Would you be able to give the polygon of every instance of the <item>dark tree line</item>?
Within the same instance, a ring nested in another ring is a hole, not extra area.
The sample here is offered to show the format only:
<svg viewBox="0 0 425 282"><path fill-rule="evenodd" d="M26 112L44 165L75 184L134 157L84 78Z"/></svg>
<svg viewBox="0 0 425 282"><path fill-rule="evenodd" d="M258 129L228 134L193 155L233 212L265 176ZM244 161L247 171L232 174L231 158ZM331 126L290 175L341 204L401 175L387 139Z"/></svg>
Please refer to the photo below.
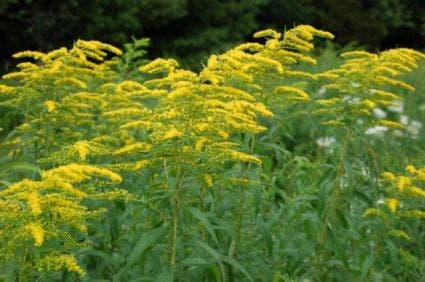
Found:
<svg viewBox="0 0 425 282"><path fill-rule="evenodd" d="M0 73L11 69L10 55L17 51L29 49L46 51L63 45L68 46L78 38L100 40L120 46L131 40L131 36L151 38L152 42L149 52L150 56L171 56L178 57L192 67L210 52L218 52L236 43L249 38L253 31L263 28L272 27L280 29L303 23L311 24L335 33L337 43L344 44L354 41L367 48L376 50L397 46L421 48L425 45L425 1L420 0L235 0L67 0L0 0Z"/></svg>

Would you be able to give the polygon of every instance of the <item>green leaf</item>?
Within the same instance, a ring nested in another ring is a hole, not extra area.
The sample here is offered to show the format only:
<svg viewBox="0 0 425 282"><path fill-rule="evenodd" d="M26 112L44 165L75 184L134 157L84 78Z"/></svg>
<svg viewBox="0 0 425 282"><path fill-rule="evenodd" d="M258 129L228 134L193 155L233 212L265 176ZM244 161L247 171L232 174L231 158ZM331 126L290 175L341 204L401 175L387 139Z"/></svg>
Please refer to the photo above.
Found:
<svg viewBox="0 0 425 282"><path fill-rule="evenodd" d="M194 217L198 219L203 224L214 241L217 245L219 247L220 245L213 227L211 223L205 214L206 213L202 213L200 210L190 207L188 209Z"/></svg>
<svg viewBox="0 0 425 282"><path fill-rule="evenodd" d="M203 265L207 265L210 263L203 258L197 257L190 257L192 258L187 258L178 263L183 266L190 266Z"/></svg>
<svg viewBox="0 0 425 282"><path fill-rule="evenodd" d="M230 257L225 256L221 256L222 260L229 264L240 271L241 272L251 281L253 281L252 277L251 276L245 268L238 262L234 259Z"/></svg>
<svg viewBox="0 0 425 282"><path fill-rule="evenodd" d="M262 237L265 242L268 252L269 257L272 257L273 253L273 240L271 234L268 229L263 219L259 216L258 218L257 216L257 222L258 228Z"/></svg>
<svg viewBox="0 0 425 282"><path fill-rule="evenodd" d="M167 233L167 230L163 228L159 228L152 230L142 235L142 237L135 246L132 251L127 258L127 265L131 265L135 263L143 254L148 248L152 246Z"/></svg>
<svg viewBox="0 0 425 282"><path fill-rule="evenodd" d="M156 279L155 278L155 282L173 282L172 274L167 270L164 272L160 273Z"/></svg>
<svg viewBox="0 0 425 282"><path fill-rule="evenodd" d="M120 281L123 279L123 275L127 272L130 267L140 259L144 257L146 250L154 245L157 241L161 239L166 235L167 231L165 228L157 228L146 233L142 235L142 236L128 256L126 260L126 264L114 277L114 281Z"/></svg>
<svg viewBox="0 0 425 282"><path fill-rule="evenodd" d="M329 243L331 248L335 253L336 254L338 259L341 259L347 269L349 269L349 267L345 253L339 242L336 237L331 226L328 225Z"/></svg>
<svg viewBox="0 0 425 282"><path fill-rule="evenodd" d="M0 184L4 185L6 187L11 185L11 183L7 181L3 180L0 180Z"/></svg>
<svg viewBox="0 0 425 282"><path fill-rule="evenodd" d="M16 162L12 163L8 163L6 168L2 169L2 171L0 174L0 178L4 178L9 172L21 171L22 172L30 172L35 173L39 175L41 172L40 168L34 165L24 162Z"/></svg>
<svg viewBox="0 0 425 282"><path fill-rule="evenodd" d="M368 255L364 260L362 264L361 273L360 281L365 281L372 266L376 259L376 257L372 255Z"/></svg>
<svg viewBox="0 0 425 282"><path fill-rule="evenodd" d="M200 241L195 241L196 246L197 245L203 249L213 257L217 262L219 264L222 277L223 279L225 276L225 272L221 254L210 246Z"/></svg>

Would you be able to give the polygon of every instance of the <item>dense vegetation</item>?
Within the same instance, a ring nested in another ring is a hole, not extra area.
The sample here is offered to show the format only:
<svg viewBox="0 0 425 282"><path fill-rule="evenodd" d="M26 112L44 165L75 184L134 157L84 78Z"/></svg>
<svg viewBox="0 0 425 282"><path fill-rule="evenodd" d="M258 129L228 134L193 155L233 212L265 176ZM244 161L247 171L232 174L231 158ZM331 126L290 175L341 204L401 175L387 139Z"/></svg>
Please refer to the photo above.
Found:
<svg viewBox="0 0 425 282"><path fill-rule="evenodd" d="M182 69L176 60L167 58L146 60L147 40L137 40L121 49L98 41L77 40L70 50L64 47L49 52L27 51L16 53L17 71L4 75L0 85L1 105L8 108L14 122L3 128L0 179L0 279L7 281L315 281L420 281L425 275L424 229L425 167L422 122L425 114L423 53L405 47L376 53L326 48L314 53L314 43L332 40L333 34L302 24L282 33L269 29L254 33L255 42L243 43L218 54L212 54L199 72Z"/></svg>

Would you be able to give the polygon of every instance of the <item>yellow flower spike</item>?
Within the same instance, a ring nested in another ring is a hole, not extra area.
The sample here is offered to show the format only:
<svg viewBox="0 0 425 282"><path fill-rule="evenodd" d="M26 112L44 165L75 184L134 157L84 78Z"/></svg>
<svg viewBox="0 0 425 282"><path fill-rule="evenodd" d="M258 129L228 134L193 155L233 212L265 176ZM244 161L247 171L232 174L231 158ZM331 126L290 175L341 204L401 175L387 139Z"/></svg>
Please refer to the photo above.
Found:
<svg viewBox="0 0 425 282"><path fill-rule="evenodd" d="M211 175L205 174L204 176L204 180L208 187L211 188L213 185L213 180Z"/></svg>
<svg viewBox="0 0 425 282"><path fill-rule="evenodd" d="M6 94L10 93L15 89L14 87L10 87L5 85L0 84L0 93L2 94Z"/></svg>
<svg viewBox="0 0 425 282"><path fill-rule="evenodd" d="M258 52L265 48L264 47L262 44L256 43L245 43L243 44L239 45L233 49L237 51L241 51Z"/></svg>
<svg viewBox="0 0 425 282"><path fill-rule="evenodd" d="M183 132L180 131L175 128L173 128L169 130L162 136L164 137L161 137L165 140L167 139L171 139L176 137L180 137L183 136Z"/></svg>
<svg viewBox="0 0 425 282"><path fill-rule="evenodd" d="M173 71L174 70L179 66L178 62L173 59L163 59L159 58L145 65L140 67L139 70L141 72L148 73L169 72Z"/></svg>
<svg viewBox="0 0 425 282"><path fill-rule="evenodd" d="M246 154L241 152L235 151L230 151L230 156L231 160L238 161L246 162L250 163L254 163L258 165L261 165L262 163L260 159L251 155Z"/></svg>
<svg viewBox="0 0 425 282"><path fill-rule="evenodd" d="M399 201L397 199L391 198L386 200L386 203L391 212L394 213L397 211L397 207L399 206Z"/></svg>
<svg viewBox="0 0 425 282"><path fill-rule="evenodd" d="M404 128L404 125L398 122L397 122L381 119L377 121L376 120L376 124L383 126L389 127L392 128L397 128L399 129Z"/></svg>
<svg viewBox="0 0 425 282"><path fill-rule="evenodd" d="M409 188L408 192L410 195L414 197L418 197L425 198L425 191L422 189L418 187L414 186L410 188Z"/></svg>
<svg viewBox="0 0 425 282"><path fill-rule="evenodd" d="M44 241L45 232L44 230L39 224L35 223L32 223L25 226L25 228L30 232L35 242L34 245L38 247L42 245Z"/></svg>
<svg viewBox="0 0 425 282"><path fill-rule="evenodd" d="M117 150L112 153L114 155L120 155L127 154L135 152L149 152L152 148L153 147L151 144L145 143L137 143L133 144L127 145Z"/></svg>
<svg viewBox="0 0 425 282"><path fill-rule="evenodd" d="M274 89L274 93L285 93L294 94L299 98L303 100L309 100L310 98L308 94L304 91L300 89L295 87L283 86L279 86Z"/></svg>
<svg viewBox="0 0 425 282"><path fill-rule="evenodd" d="M225 139L228 139L229 137L229 133L223 130L219 130L217 133L218 135Z"/></svg>
<svg viewBox="0 0 425 282"><path fill-rule="evenodd" d="M255 110L264 116L269 117L273 116L273 113L269 110L268 110L264 104L260 103L256 103L255 106Z"/></svg>
<svg viewBox="0 0 425 282"><path fill-rule="evenodd" d="M62 48L49 52L43 57L40 59L45 63L46 63L53 60L63 56L65 56L69 54L67 48L63 47Z"/></svg>
<svg viewBox="0 0 425 282"><path fill-rule="evenodd" d="M270 39L269 41L268 39L265 45L265 49L266 48L270 50L279 50L277 49L281 48L281 44L279 40L275 39Z"/></svg>
<svg viewBox="0 0 425 282"><path fill-rule="evenodd" d="M279 39L281 36L281 34L276 31L272 29L265 29L267 30L262 30L255 33L254 34L253 36L254 38L269 37L276 39Z"/></svg>
<svg viewBox="0 0 425 282"><path fill-rule="evenodd" d="M148 160L141 160L136 162L134 168L133 166L133 170L139 170L139 169L147 167L149 165L150 165L151 162Z"/></svg>
<svg viewBox="0 0 425 282"><path fill-rule="evenodd" d="M376 216L384 218L385 216L384 212L381 211L381 210L374 208L369 208L363 213L362 217L363 215L363 217Z"/></svg>
<svg viewBox="0 0 425 282"><path fill-rule="evenodd" d="M54 83L56 85L65 85L70 84L76 86L80 88L85 89L87 88L87 84L84 82L76 78L68 77L67 78L63 78L55 80Z"/></svg>
<svg viewBox="0 0 425 282"><path fill-rule="evenodd" d="M381 174L383 175L382 176L385 180L390 181L394 181L396 178L394 174L390 172L385 172Z"/></svg>
<svg viewBox="0 0 425 282"><path fill-rule="evenodd" d="M30 58L34 58L35 60L39 60L43 58L45 55L44 53L36 51L22 51L17 53L16 53L12 55L14 59L15 58L26 58L24 57Z"/></svg>
<svg viewBox="0 0 425 282"><path fill-rule="evenodd" d="M411 182L410 178L404 176L400 176L396 178L395 183L397 189L401 192L402 192L406 189L411 186Z"/></svg>
<svg viewBox="0 0 425 282"><path fill-rule="evenodd" d="M44 104L46 107L48 112L54 112L56 109L56 105L55 101L49 100L48 100L44 102Z"/></svg>
<svg viewBox="0 0 425 282"><path fill-rule="evenodd" d="M411 240L411 238L407 233L402 230L398 229L393 229L389 231L389 235L394 237L406 240Z"/></svg>
<svg viewBox="0 0 425 282"><path fill-rule="evenodd" d="M410 91L415 91L415 88L404 82L386 77L381 75L379 75L375 80L381 84L387 84L392 86L397 87L403 88Z"/></svg>
<svg viewBox="0 0 425 282"><path fill-rule="evenodd" d="M37 216L41 214L42 213L41 202L38 192L34 191L34 192L29 193L27 198L28 204L29 207L32 215Z"/></svg>
<svg viewBox="0 0 425 282"><path fill-rule="evenodd" d="M408 165L406 168L406 171L411 174L415 174L417 172L416 168L412 165Z"/></svg>
<svg viewBox="0 0 425 282"><path fill-rule="evenodd" d="M376 107L376 103L375 103L372 101L368 99L366 99L362 101L361 104L363 105L370 110L370 109L374 109Z"/></svg>
<svg viewBox="0 0 425 282"><path fill-rule="evenodd" d="M368 59L376 57L375 56L375 54L372 54L368 52L364 51L349 51L351 52L346 52L341 54L340 57L347 58L364 58Z"/></svg>
<svg viewBox="0 0 425 282"><path fill-rule="evenodd" d="M74 143L74 147L78 153L79 157L81 161L85 161L87 156L90 151L90 146L88 142L86 141L80 141L75 144Z"/></svg>
<svg viewBox="0 0 425 282"><path fill-rule="evenodd" d="M64 269L77 274L81 277L85 276L84 270L79 266L75 257L71 255L65 254L59 254L61 255L55 254L48 255L40 259L37 263L37 268L44 269L50 272L58 272Z"/></svg>
<svg viewBox="0 0 425 282"><path fill-rule="evenodd" d="M197 140L196 139L195 145L194 147L195 151L199 152L202 151L202 150L204 146L208 140L208 139L204 137L202 138L201 138Z"/></svg>

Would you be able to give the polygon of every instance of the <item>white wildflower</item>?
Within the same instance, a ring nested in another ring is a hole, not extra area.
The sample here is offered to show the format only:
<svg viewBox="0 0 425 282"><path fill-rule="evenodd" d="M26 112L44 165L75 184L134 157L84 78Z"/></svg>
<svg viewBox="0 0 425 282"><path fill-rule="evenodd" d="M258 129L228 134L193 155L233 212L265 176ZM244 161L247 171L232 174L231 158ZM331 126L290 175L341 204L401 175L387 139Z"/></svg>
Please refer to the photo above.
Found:
<svg viewBox="0 0 425 282"><path fill-rule="evenodd" d="M389 106L387 107L389 111L396 113L403 113L404 109L404 103L401 101L396 100L392 102L396 105L392 106Z"/></svg>
<svg viewBox="0 0 425 282"><path fill-rule="evenodd" d="M404 136L403 131L402 131L398 129L397 129L393 131L393 135L397 137L403 137Z"/></svg>
<svg viewBox="0 0 425 282"><path fill-rule="evenodd" d="M357 87L355 88L360 87L360 84L356 82L350 81L350 83L352 87Z"/></svg>
<svg viewBox="0 0 425 282"><path fill-rule="evenodd" d="M318 91L317 93L320 95L324 94L326 91L326 89L323 85Z"/></svg>
<svg viewBox="0 0 425 282"><path fill-rule="evenodd" d="M331 136L327 136L323 137L319 137L316 141L316 144L320 147L328 147L336 141L337 140L333 137Z"/></svg>
<svg viewBox="0 0 425 282"><path fill-rule="evenodd" d="M382 126L373 126L375 127L371 127L367 129L366 128L365 134L370 135L383 136L385 132L387 132L389 130L388 127Z"/></svg>
<svg viewBox="0 0 425 282"><path fill-rule="evenodd" d="M385 199L381 198L382 199L378 199L376 202L376 205L380 205L385 204Z"/></svg>
<svg viewBox="0 0 425 282"><path fill-rule="evenodd" d="M400 120L399 118L400 123L402 123L404 125L408 125L409 123L409 117L405 115L400 115Z"/></svg>
<svg viewBox="0 0 425 282"><path fill-rule="evenodd" d="M375 118L380 119L386 118L387 116L386 112L379 108L374 108L373 111L373 116L374 114Z"/></svg>
<svg viewBox="0 0 425 282"><path fill-rule="evenodd" d="M419 136L420 131L422 128L422 123L418 122L420 121L412 120L409 125L406 126L406 130L412 135L413 135L414 139L418 134Z"/></svg>

